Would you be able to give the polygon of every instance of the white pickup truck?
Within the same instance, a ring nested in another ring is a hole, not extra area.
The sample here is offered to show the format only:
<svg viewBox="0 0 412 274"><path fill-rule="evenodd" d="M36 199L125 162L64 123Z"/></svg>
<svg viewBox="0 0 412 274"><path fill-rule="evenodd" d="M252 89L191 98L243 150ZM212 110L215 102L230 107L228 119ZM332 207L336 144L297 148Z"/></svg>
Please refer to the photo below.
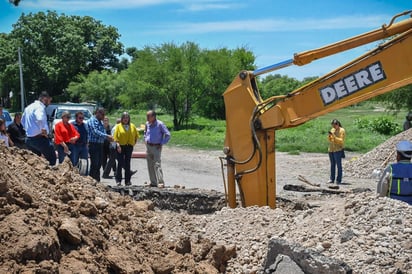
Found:
<svg viewBox="0 0 412 274"><path fill-rule="evenodd" d="M92 113L88 107L77 104L60 104L53 106L54 107L50 110L50 114L48 114L49 126L51 135L54 136L54 129L56 124L61 121L62 117L61 117L63 112L65 111L69 111L71 115L71 119L70 122L74 121L75 119L75 114L80 111L83 112L84 116L84 122L85 122L92 117ZM47 113L47 108L46 111Z"/></svg>

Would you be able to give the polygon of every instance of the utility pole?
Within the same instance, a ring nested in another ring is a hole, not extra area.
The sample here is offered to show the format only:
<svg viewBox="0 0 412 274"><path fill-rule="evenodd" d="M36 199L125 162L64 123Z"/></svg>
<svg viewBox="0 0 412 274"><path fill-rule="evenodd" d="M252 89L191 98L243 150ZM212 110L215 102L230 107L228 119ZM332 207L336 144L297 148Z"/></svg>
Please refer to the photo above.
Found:
<svg viewBox="0 0 412 274"><path fill-rule="evenodd" d="M19 46L18 51L18 58L19 64L20 80L21 98L21 111L23 114L25 106L24 91L23 74L22 66L21 53L21 49Z"/></svg>

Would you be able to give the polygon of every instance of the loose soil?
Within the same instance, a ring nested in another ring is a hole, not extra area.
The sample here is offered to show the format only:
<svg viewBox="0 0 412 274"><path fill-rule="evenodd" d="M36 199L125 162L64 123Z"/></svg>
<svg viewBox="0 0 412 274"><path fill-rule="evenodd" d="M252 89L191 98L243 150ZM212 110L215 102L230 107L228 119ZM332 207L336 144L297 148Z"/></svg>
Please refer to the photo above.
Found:
<svg viewBox="0 0 412 274"><path fill-rule="evenodd" d="M300 174L312 183L320 183L322 188L327 186L329 161L326 154L311 154L289 155L285 153L276 153L277 187L278 196L294 202L289 205L280 203L276 210L266 208L226 209L206 216L194 216L181 212L169 212L156 210L150 201L137 201L109 190L106 185L113 184L113 180L103 180L100 184L89 177L80 176L68 161L52 169L45 160L28 151L0 146L0 251L0 273L257 273L261 270L269 238L275 237L296 243L347 263L357 273L410 273L412 252L410 241L405 240L412 238L412 209L407 204L389 199L377 199L374 191L376 184L375 180L357 175L356 170L360 169L369 171L381 166L383 161L376 161L377 157L388 159L390 155L384 155L379 146L374 153L359 155L348 152L344 165L345 172L343 190L347 190L348 194L333 195L287 191L282 188L288 184L307 185L297 179ZM224 191L222 173L219 158L223 153L216 151L201 151L164 146L162 162L167 187L203 188ZM147 181L146 163L144 159L133 159L133 168L140 170L132 180L133 184L140 185ZM400 135L383 145L390 148L400 139L411 139L408 132ZM352 191L360 188L372 190L358 195ZM336 236L349 233L350 237L345 237L345 241ZM388 227L400 233L390 235ZM143 145L139 144L136 149L140 151Z"/></svg>

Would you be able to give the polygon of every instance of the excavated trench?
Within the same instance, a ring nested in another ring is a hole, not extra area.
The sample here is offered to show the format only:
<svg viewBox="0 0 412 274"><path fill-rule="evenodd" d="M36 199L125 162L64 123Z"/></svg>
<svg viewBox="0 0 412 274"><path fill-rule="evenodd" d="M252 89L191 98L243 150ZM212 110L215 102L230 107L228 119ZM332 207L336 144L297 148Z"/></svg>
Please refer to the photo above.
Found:
<svg viewBox="0 0 412 274"><path fill-rule="evenodd" d="M127 195L131 196L138 201L148 200L152 201L154 206L162 210L185 211L189 214L209 214L219 210L226 206L225 197L223 193L214 190L194 189L170 188L163 188L140 186L109 186L110 190L120 193L122 195Z"/></svg>

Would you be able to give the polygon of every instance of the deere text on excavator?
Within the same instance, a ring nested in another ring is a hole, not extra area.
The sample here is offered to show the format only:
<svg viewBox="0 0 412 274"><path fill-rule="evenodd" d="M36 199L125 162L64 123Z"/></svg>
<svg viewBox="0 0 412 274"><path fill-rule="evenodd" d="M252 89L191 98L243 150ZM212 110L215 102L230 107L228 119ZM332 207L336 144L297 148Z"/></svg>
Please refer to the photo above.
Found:
<svg viewBox="0 0 412 274"><path fill-rule="evenodd" d="M227 183L224 179L227 198L227 202L230 207L245 206L265 206L276 207L276 172L275 149L275 134L276 130L295 127L317 117L391 91L412 83L412 17L396 23L398 17L409 15L411 17L412 11L406 11L393 17L389 24L375 30L317 49L296 54L294 58L277 64L253 71L241 71L223 94L226 112L226 134L224 147ZM365 54L308 84L282 96L276 96L263 100L260 95L257 85L256 76L295 64L300 66L305 65L314 60L322 58L385 38L392 38ZM240 202L236 199L239 193Z"/></svg>

